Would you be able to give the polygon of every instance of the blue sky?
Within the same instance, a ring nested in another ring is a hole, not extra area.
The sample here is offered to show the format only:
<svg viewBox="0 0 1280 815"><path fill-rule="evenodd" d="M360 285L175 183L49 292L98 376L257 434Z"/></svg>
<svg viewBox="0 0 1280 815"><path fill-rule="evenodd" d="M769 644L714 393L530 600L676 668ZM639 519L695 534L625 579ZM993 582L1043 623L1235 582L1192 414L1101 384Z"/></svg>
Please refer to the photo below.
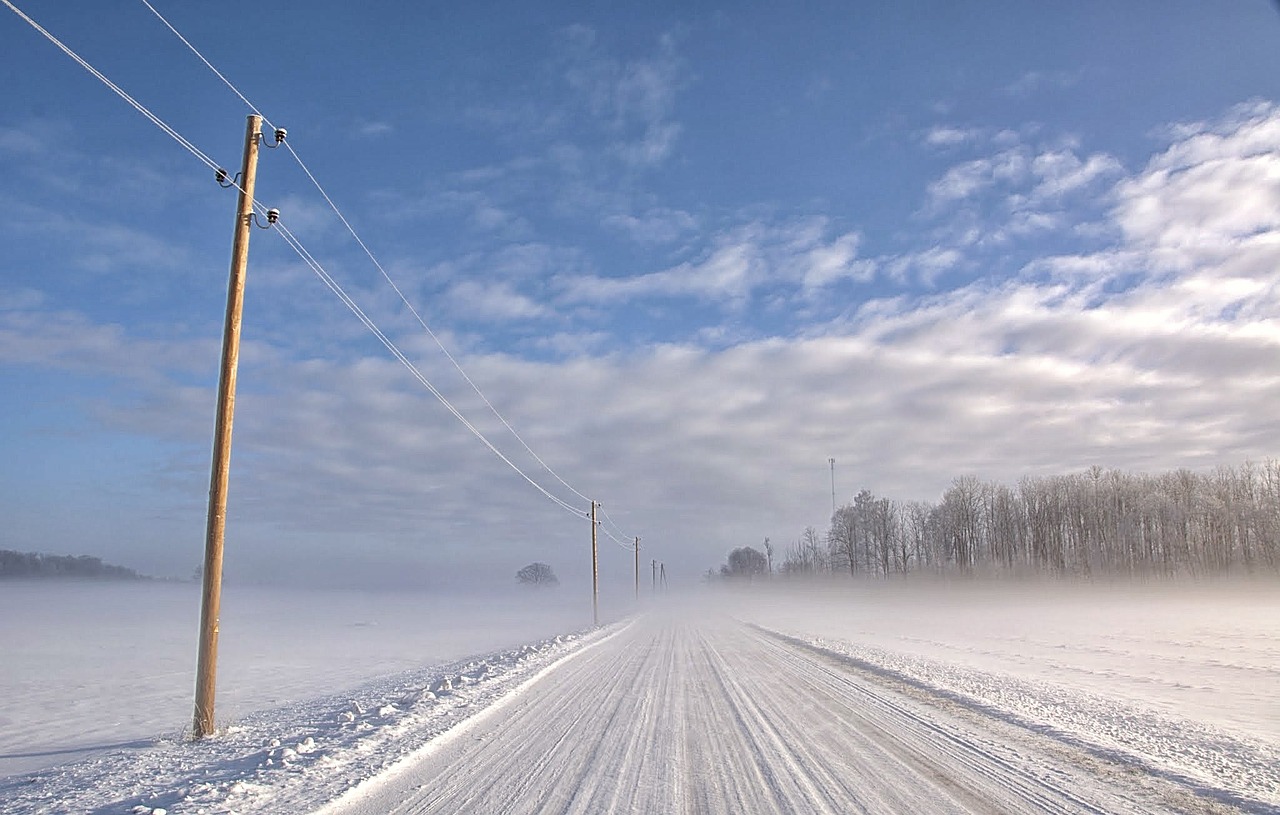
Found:
<svg viewBox="0 0 1280 815"><path fill-rule="evenodd" d="M154 3L288 138L428 325L533 451L576 491L604 502L617 538L643 537L643 553L690 577L767 536L781 547L829 519L831 456L842 500L863 488L900 500L933 500L960 474L1003 481L1101 466L1143 471L1234 465L1280 453L1280 323L1280 12L1269 2L891 3L466 4L465 8L319 2L184 4ZM1 111L0 412L2 548L93 554L158 574L189 574L202 551L214 393L234 202L206 168L5 8L0 8ZM441 584L508 577L530 560L547 560L575 585L587 578L589 526L536 491L441 408L274 233L253 234L228 530L227 573L235 579ZM142 3L21 1L16 4L210 156L235 169L248 110ZM336 219L286 150L262 151L257 194L437 387L526 474L577 508L587 504L538 464L469 387ZM610 586L630 579L630 554L605 538L601 569Z"/></svg>

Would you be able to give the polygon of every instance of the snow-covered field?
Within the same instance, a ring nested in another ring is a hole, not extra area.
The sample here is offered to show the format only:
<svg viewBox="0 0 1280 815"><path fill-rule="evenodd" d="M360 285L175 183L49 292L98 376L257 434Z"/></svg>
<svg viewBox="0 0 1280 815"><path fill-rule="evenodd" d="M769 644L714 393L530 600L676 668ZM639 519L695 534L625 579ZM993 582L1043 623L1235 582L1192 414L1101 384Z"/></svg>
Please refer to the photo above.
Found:
<svg viewBox="0 0 1280 815"><path fill-rule="evenodd" d="M177 737L191 723L199 610L199 585L163 583L3 583L0 594L0 778L65 763L111 748L144 744L157 737ZM504 597L430 593L297 590L227 586L222 605L217 701L218 720L231 723L250 713L347 690L368 681L575 631L590 623L590 600L561 591L537 594L513 589Z"/></svg>
<svg viewBox="0 0 1280 815"><path fill-rule="evenodd" d="M0 813L283 812L430 812L498 804L512 811L587 811L611 801L628 811L866 811L968 812L998 798L1014 811L1280 812L1280 587L1273 583L1193 588L840 584L783 591L768 587L671 599L642 617L583 634L581 597L532 609L493 601L331 593L228 592L218 710L227 727L215 738L195 745L180 737L189 716L194 587L100 587L0 590L0 736Z"/></svg>
<svg viewBox="0 0 1280 815"><path fill-rule="evenodd" d="M1222 800L1262 800L1280 809L1280 586L1274 582L1068 586L1057 584L1013 585L952 583L903 589L886 584L828 585L822 590L736 597L736 616L927 688L938 689L957 701L1055 734L1070 741L1182 781Z"/></svg>

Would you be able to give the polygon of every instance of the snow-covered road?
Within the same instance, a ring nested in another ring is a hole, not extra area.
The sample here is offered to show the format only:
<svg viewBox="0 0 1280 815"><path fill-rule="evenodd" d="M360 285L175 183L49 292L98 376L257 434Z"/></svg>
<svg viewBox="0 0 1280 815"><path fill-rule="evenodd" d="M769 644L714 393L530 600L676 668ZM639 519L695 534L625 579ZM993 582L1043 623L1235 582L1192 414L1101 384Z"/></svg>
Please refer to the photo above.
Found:
<svg viewBox="0 0 1280 815"><path fill-rule="evenodd" d="M804 643L724 617L652 613L583 648L498 703L321 810L326 815L376 815L442 812L704 813L1225 812L1237 809L1145 768L1086 749Z"/></svg>

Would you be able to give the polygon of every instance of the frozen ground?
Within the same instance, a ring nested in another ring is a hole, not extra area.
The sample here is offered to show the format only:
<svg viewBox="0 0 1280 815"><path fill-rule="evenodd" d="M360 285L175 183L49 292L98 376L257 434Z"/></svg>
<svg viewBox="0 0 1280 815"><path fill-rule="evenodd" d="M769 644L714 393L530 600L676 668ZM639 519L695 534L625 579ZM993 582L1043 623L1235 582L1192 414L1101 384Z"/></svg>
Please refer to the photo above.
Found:
<svg viewBox="0 0 1280 815"><path fill-rule="evenodd" d="M191 720L199 610L199 585L155 583L0 583L0 778L65 763L115 747L144 744L157 737L178 737ZM398 592L310 591L227 586L222 606L217 703L218 720L232 723L253 712L320 697L406 671L531 642L577 629L590 620L590 602L563 592L536 594L512 591L505 597Z"/></svg>
<svg viewBox="0 0 1280 815"><path fill-rule="evenodd" d="M382 676L353 689L316 695L301 678L272 705L248 704L219 736L202 744L144 735L80 761L0 780L0 813L323 812L329 815L479 811L532 812L1280 812L1280 744L1275 699L1280 686L1280 606L1275 585L1170 593L1151 590L1038 588L1030 593L988 588L918 587L904 591L844 585L786 595L766 590L718 595L713 604L674 602L592 633L540 639L512 649L459 648L476 657L393 672L403 664L365 665L366 675ZM92 683L71 696L88 710L132 706ZM22 709L22 722L39 717L14 697L8 638L0 710ZM300 630L247 660L284 665ZM419 654L448 650L393 624ZM51 733L73 733L56 707L42 710ZM349 667L333 674L354 681L360 672ZM120 644L105 638L108 656Z"/></svg>
<svg viewBox="0 0 1280 815"><path fill-rule="evenodd" d="M1280 811L1280 585L1273 582L1174 586L938 585L924 593L874 583L855 589L837 585L804 596L739 598L736 614L862 666L923 688L942 690L944 697L1175 780L1221 801L1254 801L1261 811Z"/></svg>

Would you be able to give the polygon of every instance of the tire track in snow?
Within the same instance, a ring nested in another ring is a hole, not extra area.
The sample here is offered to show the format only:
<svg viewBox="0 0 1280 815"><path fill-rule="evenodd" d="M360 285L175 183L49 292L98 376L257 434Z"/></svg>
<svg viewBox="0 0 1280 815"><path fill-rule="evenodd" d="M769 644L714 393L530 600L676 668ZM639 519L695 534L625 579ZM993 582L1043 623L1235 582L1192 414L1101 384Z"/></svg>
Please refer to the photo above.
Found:
<svg viewBox="0 0 1280 815"><path fill-rule="evenodd" d="M359 796L325 809L333 815L417 815L460 812L545 813L998 813L1225 812L1234 810L1188 795L1168 795L1160 780L1101 770L1097 760L1004 722L933 706L874 677L783 639L728 619L682 619L655 612L615 635L569 658L504 701L498 715L478 716L434 750Z"/></svg>

